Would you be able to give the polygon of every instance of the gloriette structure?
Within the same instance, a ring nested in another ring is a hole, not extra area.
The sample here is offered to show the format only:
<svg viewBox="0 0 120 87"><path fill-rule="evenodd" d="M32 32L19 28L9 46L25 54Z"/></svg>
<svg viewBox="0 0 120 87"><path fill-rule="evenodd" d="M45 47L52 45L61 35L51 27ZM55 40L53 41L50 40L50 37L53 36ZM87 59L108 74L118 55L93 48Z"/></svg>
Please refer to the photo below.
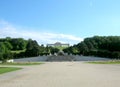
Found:
<svg viewBox="0 0 120 87"><path fill-rule="evenodd" d="M53 44L47 44L48 47L69 47L69 44L65 44L58 42L57 42Z"/></svg>

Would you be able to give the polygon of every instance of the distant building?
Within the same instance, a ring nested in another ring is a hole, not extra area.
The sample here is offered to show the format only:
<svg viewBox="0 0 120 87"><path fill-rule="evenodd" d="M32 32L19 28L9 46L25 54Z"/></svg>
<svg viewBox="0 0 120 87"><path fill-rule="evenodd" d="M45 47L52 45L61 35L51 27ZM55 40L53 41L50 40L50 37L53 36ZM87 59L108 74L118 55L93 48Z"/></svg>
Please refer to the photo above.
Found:
<svg viewBox="0 0 120 87"><path fill-rule="evenodd" d="M69 47L69 44L65 44L58 42L57 42L53 44L47 44L48 47Z"/></svg>

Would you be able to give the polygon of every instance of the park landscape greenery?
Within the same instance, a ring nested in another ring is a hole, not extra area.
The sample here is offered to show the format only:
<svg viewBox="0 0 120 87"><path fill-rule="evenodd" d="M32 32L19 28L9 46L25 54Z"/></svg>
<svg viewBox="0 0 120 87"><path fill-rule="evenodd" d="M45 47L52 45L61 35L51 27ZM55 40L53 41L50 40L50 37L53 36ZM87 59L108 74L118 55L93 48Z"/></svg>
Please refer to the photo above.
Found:
<svg viewBox="0 0 120 87"><path fill-rule="evenodd" d="M8 37L4 38L0 38L0 60L1 60L3 64L0 64L1 65L16 65L37 65L42 63L7 63L5 62L9 59L31 57L42 55L47 55L57 53L62 50L66 53L76 55L93 56L103 57L115 59L120 59L120 36L95 36L93 37L85 38L84 41L81 42L75 45L71 46L67 48L55 47L48 47L43 45L39 45L37 42L37 41L31 39L27 40L26 40L22 38L12 38ZM21 69L22 68L10 67L0 67L0 74L4 73ZM120 61L116 60L112 61L108 61L106 62L104 61L94 62L90 62L88 63L97 64L120 64Z"/></svg>
<svg viewBox="0 0 120 87"><path fill-rule="evenodd" d="M1 38L0 41L0 59L3 63L7 61L8 59L19 58L28 57L32 57L41 55L45 55L57 53L59 50L59 49L51 47L46 47L43 45L39 45L37 42L37 41L31 39L27 40L26 40L22 38L13 38L7 37L5 38Z"/></svg>
<svg viewBox="0 0 120 87"><path fill-rule="evenodd" d="M81 42L75 45L71 46L67 48L62 49L65 53L76 55L77 55L94 56L110 58L116 59L120 59L120 36L95 36L93 37L85 38L84 41ZM8 59L19 58L28 57L32 57L42 55L40 56L44 55L48 55L51 54L58 53L60 49L55 47L56 48L52 47L48 47L43 45L39 45L36 40L34 40L30 39L26 40L22 38L13 38L8 37L4 38L1 38L0 41L0 60L2 60L2 62L6 62Z"/></svg>
<svg viewBox="0 0 120 87"><path fill-rule="evenodd" d="M65 52L69 54L71 53L76 55L76 54L88 56L92 56L103 57L115 59L120 59L120 36L95 36L93 37L85 38L84 41L81 42L76 45L74 45L70 47L63 50Z"/></svg>

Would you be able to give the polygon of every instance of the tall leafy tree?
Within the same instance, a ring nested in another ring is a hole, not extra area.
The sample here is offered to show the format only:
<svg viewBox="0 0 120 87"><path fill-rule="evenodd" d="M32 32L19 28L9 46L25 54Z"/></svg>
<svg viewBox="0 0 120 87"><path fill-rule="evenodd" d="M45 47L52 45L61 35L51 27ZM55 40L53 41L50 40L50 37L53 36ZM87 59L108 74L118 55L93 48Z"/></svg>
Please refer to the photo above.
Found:
<svg viewBox="0 0 120 87"><path fill-rule="evenodd" d="M26 48L26 55L29 56L38 56L39 54L39 47L38 43L34 40L29 40L27 45Z"/></svg>
<svg viewBox="0 0 120 87"><path fill-rule="evenodd" d="M24 50L26 48L26 44L27 44L26 40L25 40L22 38L15 38L11 39L11 42L10 43L12 44L13 48L12 50Z"/></svg>
<svg viewBox="0 0 120 87"><path fill-rule="evenodd" d="M1 59L3 63L7 61L7 60L12 58L13 57L12 54L9 49L6 45L6 43L0 42L0 61Z"/></svg>

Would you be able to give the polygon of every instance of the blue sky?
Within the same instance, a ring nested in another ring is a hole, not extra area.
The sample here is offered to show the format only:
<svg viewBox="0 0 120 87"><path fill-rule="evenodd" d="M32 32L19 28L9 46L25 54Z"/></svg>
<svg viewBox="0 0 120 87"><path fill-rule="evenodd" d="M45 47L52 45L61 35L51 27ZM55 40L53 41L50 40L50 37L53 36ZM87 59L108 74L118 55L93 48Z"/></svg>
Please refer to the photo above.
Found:
<svg viewBox="0 0 120 87"><path fill-rule="evenodd" d="M75 44L81 41L85 38L87 37L91 37L96 35L103 36L107 36L109 35L116 36L120 35L120 0L0 0L0 37L8 37L6 36L15 37L22 37L26 39L31 38L36 40L41 44L54 43L58 41L65 43Z"/></svg>

